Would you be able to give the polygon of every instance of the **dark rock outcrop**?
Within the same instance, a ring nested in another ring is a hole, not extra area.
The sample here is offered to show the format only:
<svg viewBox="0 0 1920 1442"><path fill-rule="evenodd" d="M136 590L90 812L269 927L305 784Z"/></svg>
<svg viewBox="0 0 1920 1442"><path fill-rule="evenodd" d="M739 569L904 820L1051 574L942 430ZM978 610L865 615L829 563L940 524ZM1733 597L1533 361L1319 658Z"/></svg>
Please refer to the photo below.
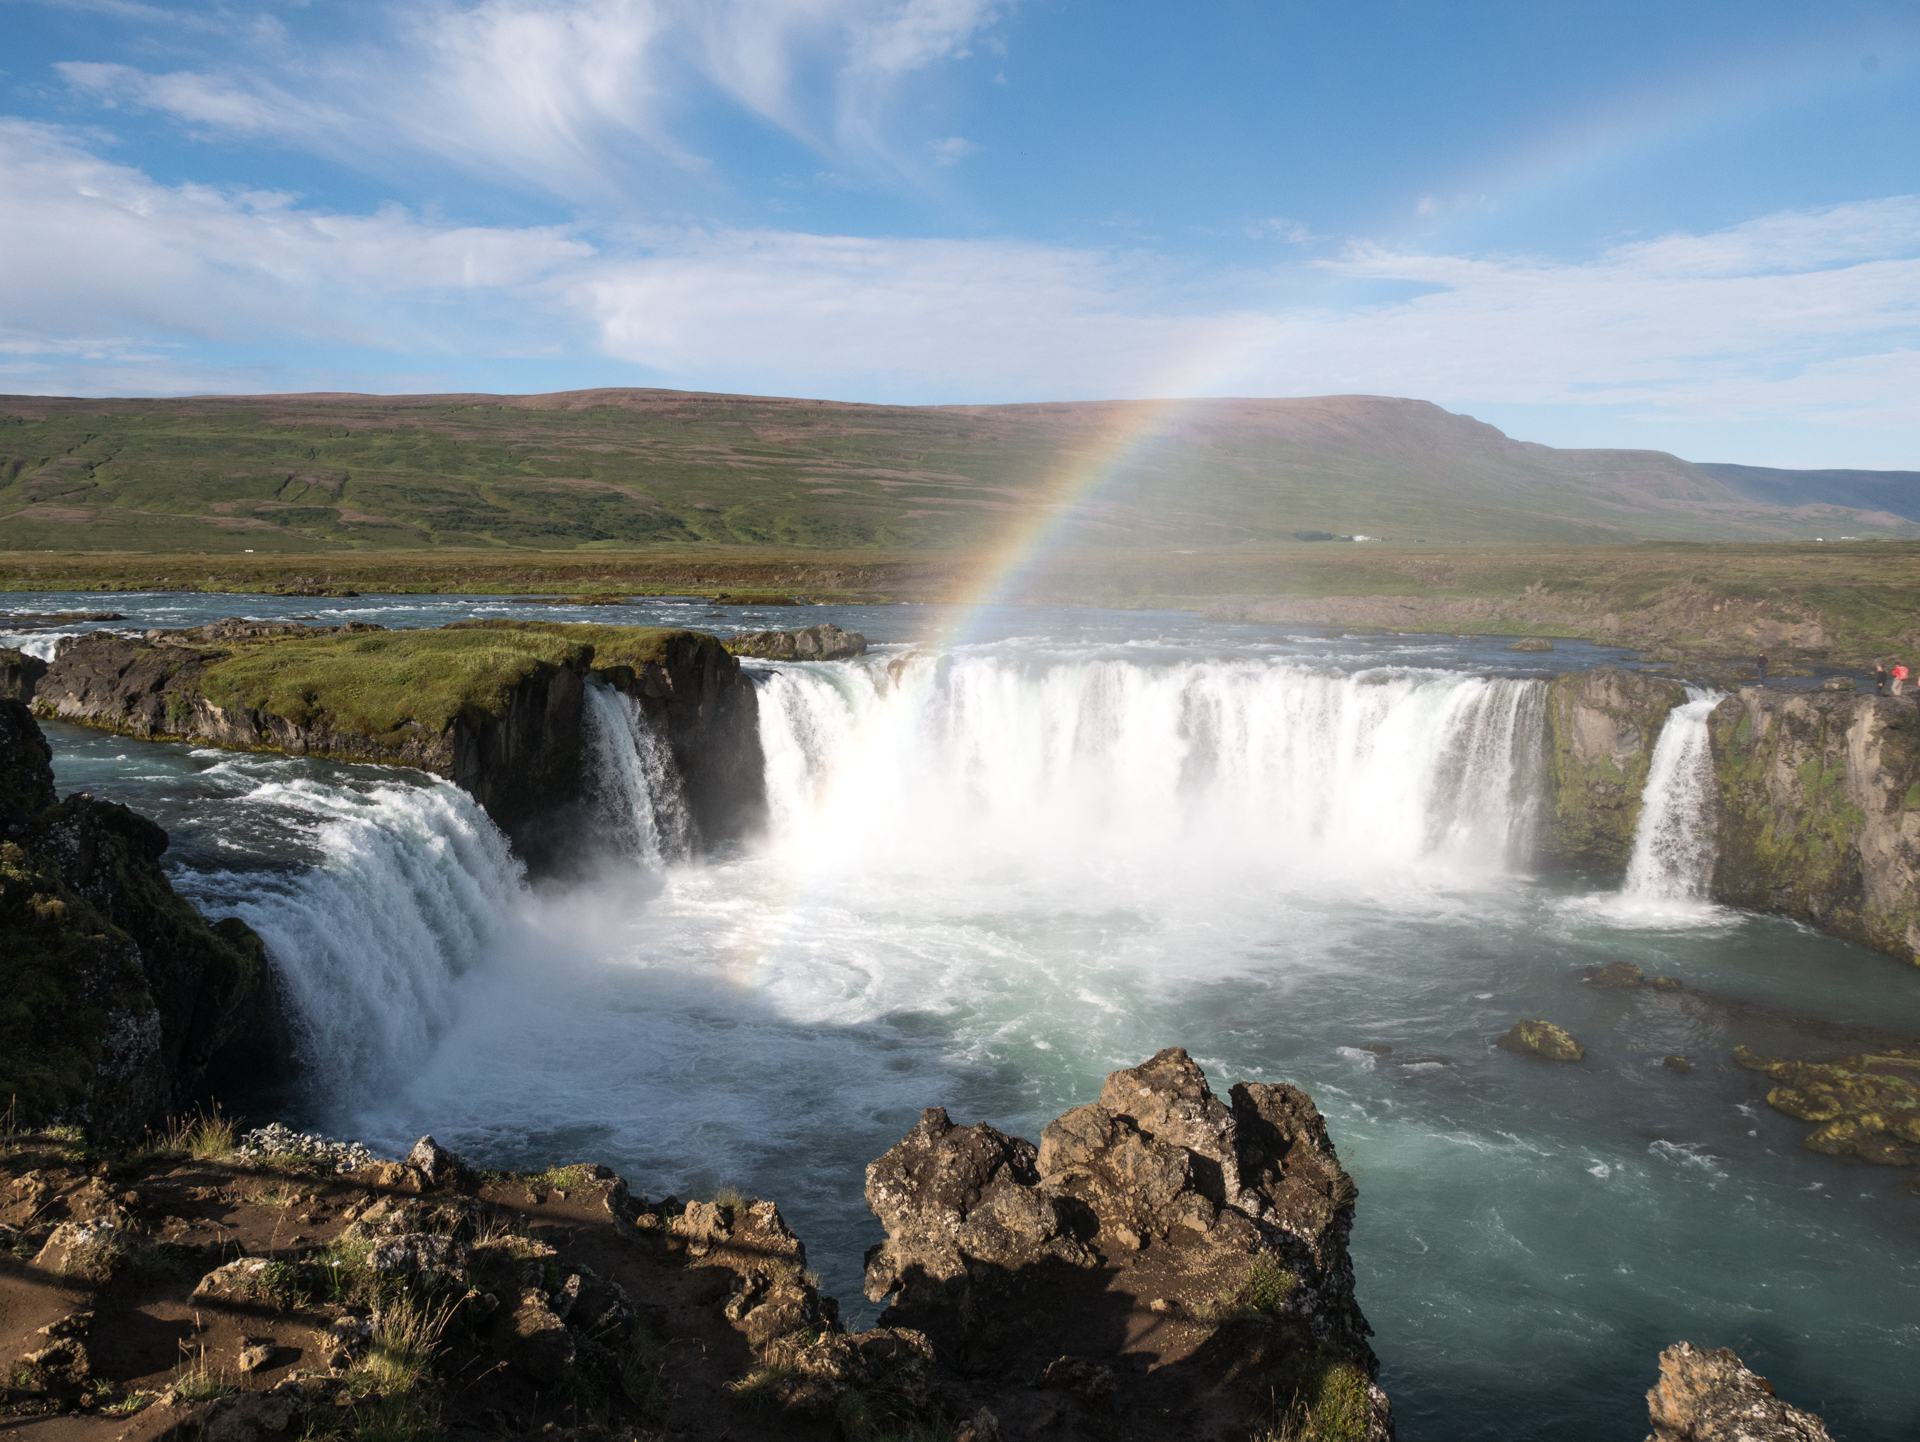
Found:
<svg viewBox="0 0 1920 1442"><path fill-rule="evenodd" d="M812 661L848 659L865 654L868 641L861 633L844 631L831 623L794 630L774 630L738 633L725 643L728 651L737 656L786 661Z"/></svg>
<svg viewBox="0 0 1920 1442"><path fill-rule="evenodd" d="M158 862L168 843L164 829L124 807L80 793L56 802L48 747L37 725L19 701L0 700L0 985L0 1092L18 1099L21 1122L72 1122L101 1137L130 1136L185 1106L211 1068L233 1061L224 1051L243 1038L255 1045L276 1035L277 1014L264 947L237 918L210 927L193 906L174 892Z"/></svg>
<svg viewBox="0 0 1920 1442"><path fill-rule="evenodd" d="M1372 1380L1377 1368L1355 1298L1347 1244L1356 1195L1309 1097L1291 1086L1239 1083L1223 1102L1185 1051L1175 1048L1108 1077L1099 1102L1076 1108L1047 1125L1039 1147L984 1124L957 1127L941 1108L930 1109L901 1143L867 1168L867 1199L889 1234L867 1257L866 1290L871 1301L892 1300L882 1324L925 1334L946 1363L975 1378L1035 1378L1084 1410L1103 1412L1123 1401L1151 1432L1153 1417L1177 1415L1205 1435L1266 1397L1307 1397L1309 1406L1338 1411L1359 1438L1391 1436L1390 1408ZM1010 1396L981 1381L973 1393L1007 1423L1036 1426L1056 1404L1023 1387Z"/></svg>
<svg viewBox="0 0 1920 1442"><path fill-rule="evenodd" d="M1660 1357L1661 1379L1647 1394L1652 1431L1646 1442L1829 1442L1822 1419L1780 1400L1768 1380L1747 1369L1731 1349L1703 1350L1683 1341L1665 1350Z"/></svg>
<svg viewBox="0 0 1920 1442"><path fill-rule="evenodd" d="M1783 914L1911 961L1920 953L1920 714L1911 698L1887 698L1849 693L1743 687L1716 707L1708 722L1718 791L1717 857L1712 880L1713 898L1750 909Z"/></svg>
<svg viewBox="0 0 1920 1442"><path fill-rule="evenodd" d="M1557 860L1618 873L1624 871L1630 852L1655 742L1672 708L1686 699L1681 683L1607 667L1558 676L1550 687L1547 706L1548 800L1544 849Z"/></svg>

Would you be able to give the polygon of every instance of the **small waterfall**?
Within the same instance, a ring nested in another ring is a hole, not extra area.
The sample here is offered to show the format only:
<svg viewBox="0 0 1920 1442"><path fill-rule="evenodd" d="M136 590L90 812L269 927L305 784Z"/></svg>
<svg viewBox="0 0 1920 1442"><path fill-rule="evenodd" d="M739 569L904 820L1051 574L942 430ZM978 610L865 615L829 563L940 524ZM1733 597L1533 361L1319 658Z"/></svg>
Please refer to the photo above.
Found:
<svg viewBox="0 0 1920 1442"><path fill-rule="evenodd" d="M780 840L857 865L991 855L1047 867L1062 857L1126 857L1154 863L1213 856L1229 864L1286 862L1305 871L1353 871L1433 860L1484 871L1525 863L1538 807L1543 683L1413 672L1330 674L1283 663L1235 659L1147 665L1121 660L1042 663L988 655L947 658L774 671L757 688L772 832Z"/></svg>
<svg viewBox="0 0 1920 1442"><path fill-rule="evenodd" d="M457 981L481 956L525 894L523 872L503 837L475 802L452 784L382 786L366 792L312 781L270 782L244 798L305 817L320 863L298 872L188 873L176 878L180 888L212 915L236 913L265 940L294 1016L298 1048L321 1093L340 1105L387 1090L419 1065L451 1019Z"/></svg>
<svg viewBox="0 0 1920 1442"><path fill-rule="evenodd" d="M1697 901L1705 899L1715 856L1712 767L1709 743L1708 718L1722 696L1688 687L1688 700L1673 709L1655 745L1623 891L1625 897L1649 903Z"/></svg>
<svg viewBox="0 0 1920 1442"><path fill-rule="evenodd" d="M685 853L689 816L667 743L641 713L637 700L613 687L595 683L586 688L586 722L594 762L588 782L595 810L614 853L652 867Z"/></svg>

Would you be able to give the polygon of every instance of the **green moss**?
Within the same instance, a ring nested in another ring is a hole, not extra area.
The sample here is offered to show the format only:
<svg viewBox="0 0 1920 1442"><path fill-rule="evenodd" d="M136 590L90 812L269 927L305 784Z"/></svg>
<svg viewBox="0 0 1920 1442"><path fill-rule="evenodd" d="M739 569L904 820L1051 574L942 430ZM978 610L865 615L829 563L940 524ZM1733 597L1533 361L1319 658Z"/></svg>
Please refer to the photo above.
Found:
<svg viewBox="0 0 1920 1442"><path fill-rule="evenodd" d="M452 628L313 638L280 638L239 645L235 654L206 668L197 685L208 700L225 709L252 708L306 727L322 721L332 729L391 742L415 731L437 738L460 716L472 722L504 715L514 688L540 669L578 664L586 654L582 642L536 629L471 630Z"/></svg>

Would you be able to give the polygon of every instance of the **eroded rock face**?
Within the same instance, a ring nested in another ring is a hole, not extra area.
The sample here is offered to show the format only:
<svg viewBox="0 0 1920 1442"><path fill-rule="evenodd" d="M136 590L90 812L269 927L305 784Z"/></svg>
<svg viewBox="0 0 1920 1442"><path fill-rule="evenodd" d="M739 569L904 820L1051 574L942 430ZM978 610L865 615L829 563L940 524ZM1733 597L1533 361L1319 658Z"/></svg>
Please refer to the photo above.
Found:
<svg viewBox="0 0 1920 1442"><path fill-rule="evenodd" d="M1606 667L1560 676L1550 686L1547 708L1549 810L1543 845L1549 854L1565 862L1623 873L1629 857L1654 746L1672 708L1685 700L1685 689L1679 682Z"/></svg>
<svg viewBox="0 0 1920 1442"><path fill-rule="evenodd" d="M1039 1148L985 1124L957 1126L942 1108L931 1108L901 1142L867 1169L867 1200L889 1235L867 1256L866 1295L891 1304L881 1324L927 1334L943 1361L976 1375L1057 1377L1080 1406L1106 1405L1131 1337L1158 1336L1151 1349L1164 1360L1185 1345L1170 1341L1178 1327L1193 1325L1195 1349L1158 1383L1201 1416L1233 1390L1299 1365L1316 1378L1345 1366L1361 1399L1363 1435L1390 1436L1390 1412L1371 1380L1376 1366L1356 1301L1347 1244L1356 1195L1309 1097L1291 1086L1239 1083L1223 1101L1185 1050L1171 1048L1107 1078L1099 1101L1069 1111L1045 1127Z"/></svg>
<svg viewBox="0 0 1920 1442"><path fill-rule="evenodd" d="M1767 1380L1748 1370L1731 1349L1703 1350L1681 1341L1660 1354L1660 1382L1647 1394L1652 1431L1647 1442L1827 1442L1828 1434L1820 1418L1780 1400Z"/></svg>
<svg viewBox="0 0 1920 1442"><path fill-rule="evenodd" d="M1920 955L1920 711L1913 699L1744 686L1714 709L1709 725L1718 794L1717 856L1711 887L1714 899L1756 910L1778 912L1911 961Z"/></svg>

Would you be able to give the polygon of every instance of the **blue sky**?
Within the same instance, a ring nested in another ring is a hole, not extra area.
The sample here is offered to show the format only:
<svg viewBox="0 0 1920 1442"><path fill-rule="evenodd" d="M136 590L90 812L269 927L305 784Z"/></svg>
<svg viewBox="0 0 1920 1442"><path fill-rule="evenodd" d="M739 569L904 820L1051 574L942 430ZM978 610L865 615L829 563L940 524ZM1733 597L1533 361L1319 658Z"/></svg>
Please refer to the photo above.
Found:
<svg viewBox="0 0 1920 1442"><path fill-rule="evenodd" d="M122 0L0 1L0 390L112 395L303 390L513 391L640 384L899 402L986 402L1115 396L1381 394L1421 396L1551 445L1655 446L1703 461L1920 468L1920 4L1146 4L1065 0L624 0L208 5Z"/></svg>

